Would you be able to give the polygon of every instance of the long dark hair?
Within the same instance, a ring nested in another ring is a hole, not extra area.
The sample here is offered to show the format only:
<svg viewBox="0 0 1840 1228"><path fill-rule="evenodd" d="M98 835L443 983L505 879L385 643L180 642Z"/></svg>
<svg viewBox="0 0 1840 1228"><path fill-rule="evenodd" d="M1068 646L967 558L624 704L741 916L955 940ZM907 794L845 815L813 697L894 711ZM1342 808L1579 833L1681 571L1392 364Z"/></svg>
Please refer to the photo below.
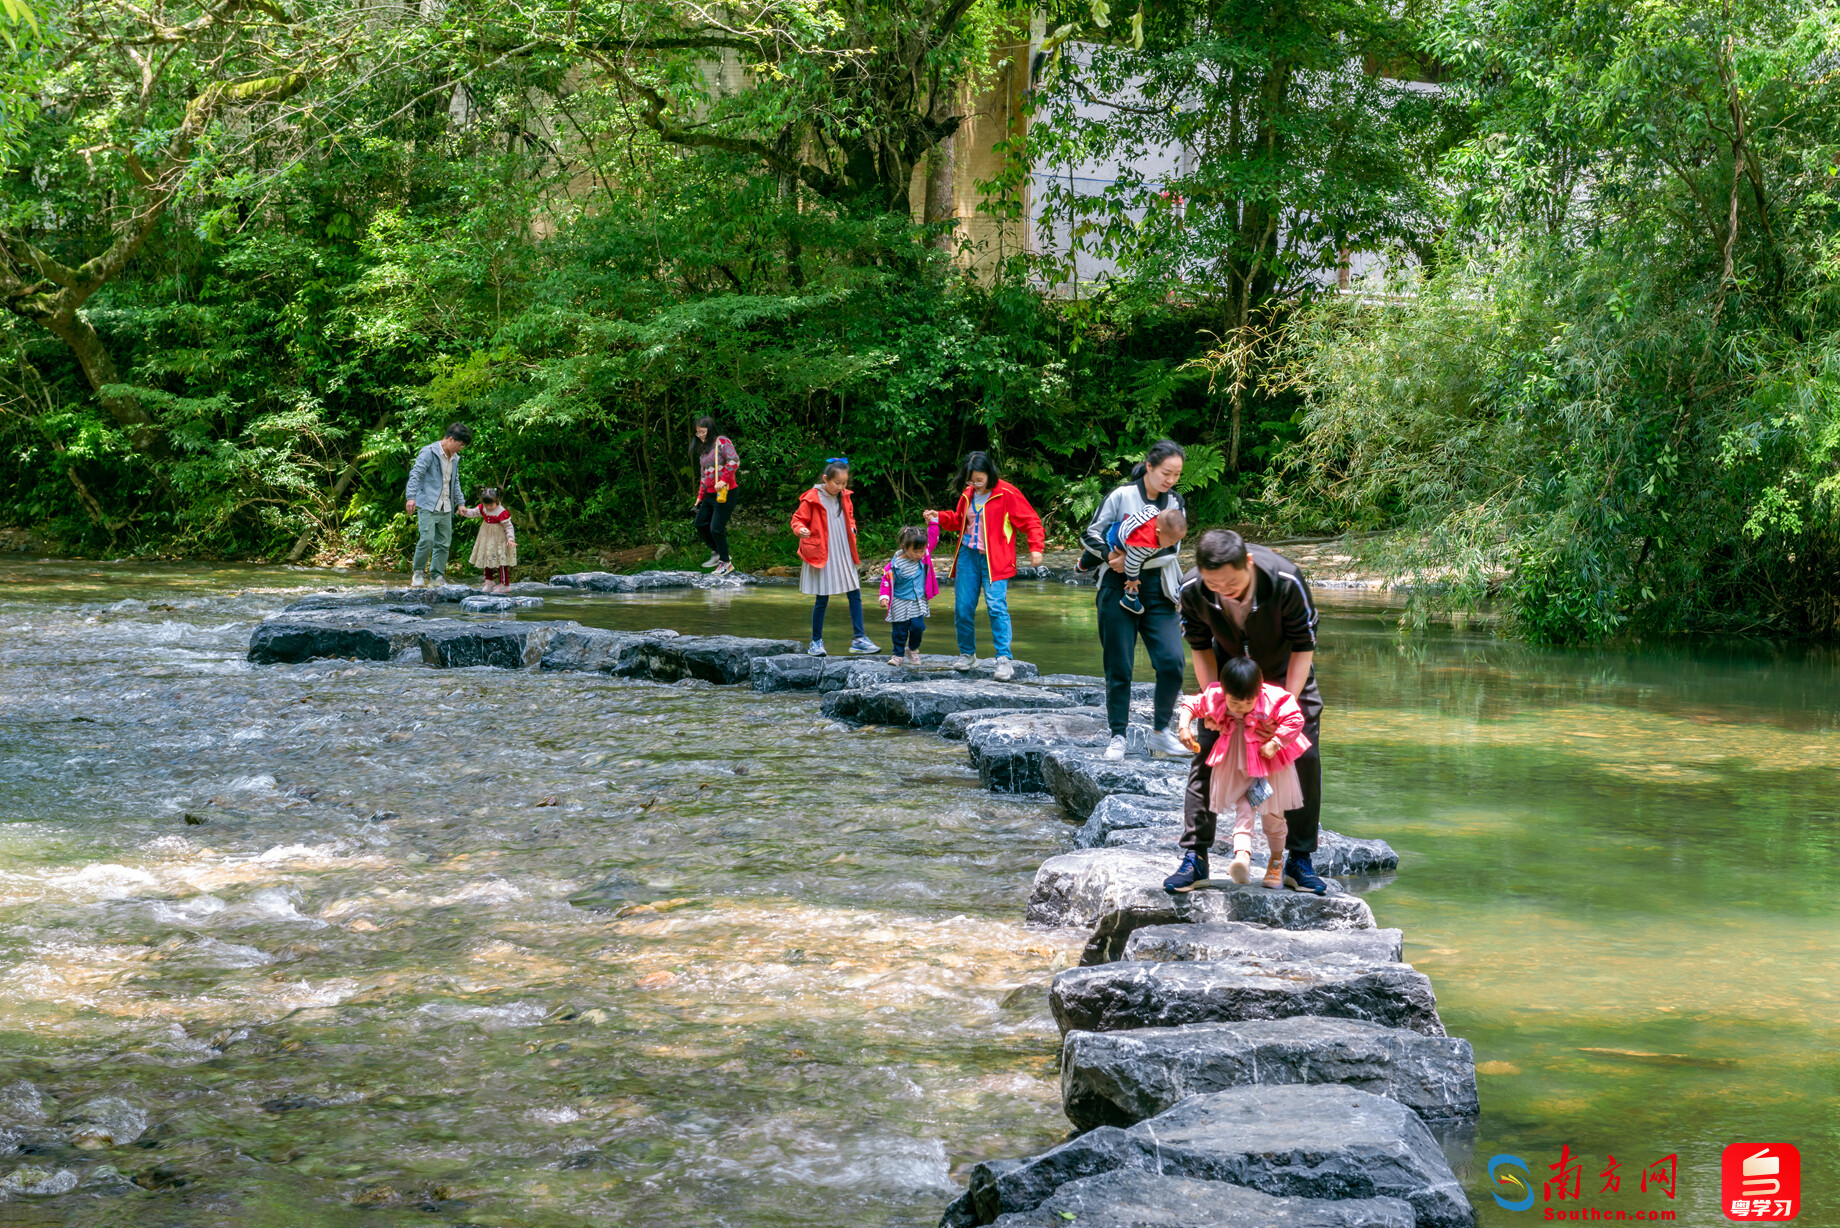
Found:
<svg viewBox="0 0 1840 1228"><path fill-rule="evenodd" d="M1141 481L1148 471L1158 467L1172 457L1185 458L1185 451L1181 445L1170 439L1165 438L1156 442L1149 448L1144 461L1138 463L1130 473L1129 480L1133 482Z"/></svg>
<svg viewBox="0 0 1840 1228"><path fill-rule="evenodd" d="M711 415L700 416L693 422L689 450L690 457L693 465L700 464L702 456L715 447L717 438L724 433L718 420ZM694 433L697 427L705 428L707 432L707 440L698 440Z"/></svg>
<svg viewBox="0 0 1840 1228"><path fill-rule="evenodd" d="M1001 478L1001 472L997 464L987 451L972 451L965 456L958 473L958 484L961 489L970 485L971 474L979 471L988 475L989 482L988 489L993 490Z"/></svg>

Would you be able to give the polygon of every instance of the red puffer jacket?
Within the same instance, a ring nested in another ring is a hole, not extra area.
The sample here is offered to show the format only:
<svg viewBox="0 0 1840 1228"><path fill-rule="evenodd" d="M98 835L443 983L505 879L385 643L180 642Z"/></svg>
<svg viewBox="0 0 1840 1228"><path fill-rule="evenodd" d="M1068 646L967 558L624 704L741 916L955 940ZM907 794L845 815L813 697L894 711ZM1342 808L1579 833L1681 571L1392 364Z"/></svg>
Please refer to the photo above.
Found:
<svg viewBox="0 0 1840 1228"><path fill-rule="evenodd" d="M1000 581L1015 577L1017 571L1015 533L1020 527L1031 553L1045 550L1045 536L1040 517L1019 490L1007 481L999 480L982 512L986 523L985 546L991 581ZM942 531L963 534L969 530L971 519L970 501L974 489L967 484L955 511L938 513L938 525ZM955 549L952 575L956 575L957 553Z"/></svg>

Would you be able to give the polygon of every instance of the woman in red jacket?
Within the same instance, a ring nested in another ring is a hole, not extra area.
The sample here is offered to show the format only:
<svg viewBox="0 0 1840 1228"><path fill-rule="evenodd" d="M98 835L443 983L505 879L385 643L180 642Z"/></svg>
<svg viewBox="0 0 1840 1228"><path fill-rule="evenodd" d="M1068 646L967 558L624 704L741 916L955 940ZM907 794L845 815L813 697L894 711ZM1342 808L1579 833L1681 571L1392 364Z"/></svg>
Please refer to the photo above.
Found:
<svg viewBox="0 0 1840 1228"><path fill-rule="evenodd" d="M850 479L847 457L828 460L822 481L803 493L791 518L791 529L800 539L798 550L802 563L800 592L815 596L809 656L827 656L823 641L823 626L830 596L847 593L854 634L849 650L853 655L878 652L880 648L865 635L855 518L848 484Z"/></svg>
<svg viewBox="0 0 1840 1228"><path fill-rule="evenodd" d="M1002 479L996 463L986 452L976 451L966 457L959 476L963 492L953 512L927 512L925 517L945 531L960 534L953 564L955 629L959 654L952 668L966 671L975 664L975 625L973 619L977 599L982 593L989 615L996 659L995 678L1008 681L1013 675L1011 656L1011 622L1007 606L1007 581L1016 575L1016 537L1019 531L1026 541L1031 566L1040 566L1046 541L1039 516L1017 488Z"/></svg>

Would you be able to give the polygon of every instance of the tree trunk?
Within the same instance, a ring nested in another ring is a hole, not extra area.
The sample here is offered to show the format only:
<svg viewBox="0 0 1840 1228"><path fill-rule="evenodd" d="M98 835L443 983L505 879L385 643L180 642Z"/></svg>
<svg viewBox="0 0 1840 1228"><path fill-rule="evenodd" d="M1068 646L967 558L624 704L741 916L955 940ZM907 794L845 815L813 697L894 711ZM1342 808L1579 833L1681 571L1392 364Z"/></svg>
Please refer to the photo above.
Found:
<svg viewBox="0 0 1840 1228"><path fill-rule="evenodd" d="M116 424L128 432L132 447L139 453L153 450L157 440L153 419L133 397L109 393L104 389L122 386L117 370L104 342L85 318L74 309L67 309L41 321L45 327L66 344L78 361L104 408Z"/></svg>
<svg viewBox="0 0 1840 1228"><path fill-rule="evenodd" d="M956 225L946 229L944 223L957 221L956 179L957 161L957 129L935 144L928 154L929 163L925 189L923 220L929 226L939 225L941 229L932 242L943 250L953 250L958 236ZM954 90L952 116L959 115L959 101Z"/></svg>

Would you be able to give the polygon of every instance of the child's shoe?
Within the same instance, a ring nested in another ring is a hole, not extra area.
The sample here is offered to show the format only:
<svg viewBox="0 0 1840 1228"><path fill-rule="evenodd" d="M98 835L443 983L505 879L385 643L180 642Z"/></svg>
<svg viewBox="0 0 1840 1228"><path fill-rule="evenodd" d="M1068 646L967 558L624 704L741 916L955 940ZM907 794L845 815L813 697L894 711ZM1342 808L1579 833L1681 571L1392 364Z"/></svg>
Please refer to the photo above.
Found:
<svg viewBox="0 0 1840 1228"><path fill-rule="evenodd" d="M904 657L899 654L891 656L886 663L891 666L901 666L904 662Z"/></svg>
<svg viewBox="0 0 1840 1228"><path fill-rule="evenodd" d="M823 642L821 639L813 639L810 643L806 651L806 655L814 657L825 657L828 655Z"/></svg>
<svg viewBox="0 0 1840 1228"><path fill-rule="evenodd" d="M1300 892L1306 892L1321 896L1326 894L1326 884L1314 871L1311 856L1306 853L1292 856L1284 870L1283 879L1284 884Z"/></svg>
<svg viewBox="0 0 1840 1228"><path fill-rule="evenodd" d="M1242 850L1235 852L1228 869L1229 878L1234 882L1240 884L1247 884L1250 879L1250 855L1249 851Z"/></svg>
<svg viewBox="0 0 1840 1228"><path fill-rule="evenodd" d="M1126 590L1121 597L1118 603L1126 612L1136 616L1144 613L1144 607L1138 594Z"/></svg>
<svg viewBox="0 0 1840 1228"><path fill-rule="evenodd" d="M1197 882L1207 879L1209 875L1208 856L1206 850L1191 850L1185 852L1183 859L1176 873L1167 878L1163 884L1165 891L1172 893L1190 891Z"/></svg>
<svg viewBox="0 0 1840 1228"><path fill-rule="evenodd" d="M921 656L917 650L909 648L906 653L903 660L908 667L918 669L922 667L922 663Z"/></svg>
<svg viewBox="0 0 1840 1228"><path fill-rule="evenodd" d="M1283 871L1285 862L1285 857L1283 849L1273 850L1261 885L1266 889L1275 890L1281 889L1284 885Z"/></svg>
<svg viewBox="0 0 1840 1228"><path fill-rule="evenodd" d="M853 654L866 654L878 652L880 647L866 636L857 636L850 643L849 652Z"/></svg>
<svg viewBox="0 0 1840 1228"><path fill-rule="evenodd" d="M1085 549L1076 563L1075 571L1081 573L1091 572L1106 563L1105 557L1098 555L1089 549Z"/></svg>

